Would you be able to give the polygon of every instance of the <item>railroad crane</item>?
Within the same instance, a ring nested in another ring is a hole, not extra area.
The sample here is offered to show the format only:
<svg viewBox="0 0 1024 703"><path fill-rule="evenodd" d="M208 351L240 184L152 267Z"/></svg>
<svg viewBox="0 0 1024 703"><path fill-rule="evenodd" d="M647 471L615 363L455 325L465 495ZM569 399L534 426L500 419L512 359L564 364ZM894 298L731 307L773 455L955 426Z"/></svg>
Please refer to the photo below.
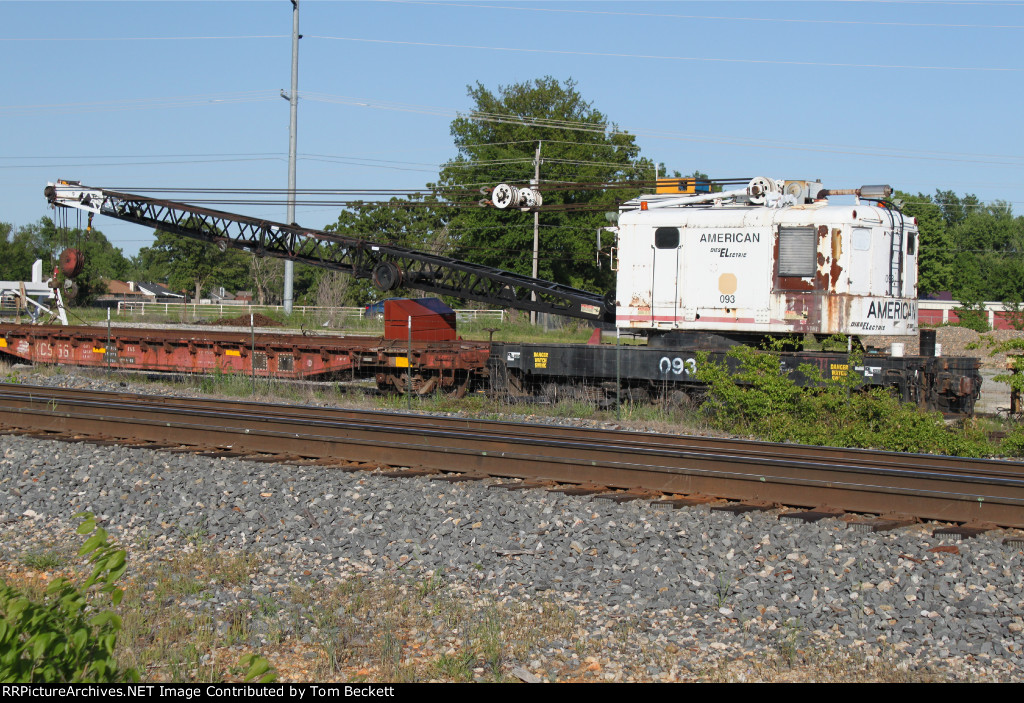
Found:
<svg viewBox="0 0 1024 703"><path fill-rule="evenodd" d="M285 258L369 279L385 292L401 286L500 306L614 323L621 329L641 330L658 344L678 344L700 331L734 343L766 336L794 334L877 336L917 334L916 224L884 201L893 191L886 185L831 192L817 182L754 178L743 188L722 192L701 192L693 179L675 179L676 188L662 185L657 193L625 202L617 214L611 264L618 274L616 295L605 296L481 265L368 240L64 181L49 184L44 192L51 205L79 209L266 256ZM530 210L543 206L537 190L501 184L490 193L494 207ZM858 198L853 206L830 205L827 197L846 194Z"/></svg>
<svg viewBox="0 0 1024 703"><path fill-rule="evenodd" d="M621 351L615 346L490 343L486 368L475 368L455 384L465 390L474 378L485 380L491 389L516 395L575 393L581 384L597 395L627 391L629 398L678 398L700 388L695 366L703 351L721 360L729 346L777 337L846 335L863 339L917 334L917 224L887 201L893 190L885 185L831 191L818 182L754 178L742 187L720 192L692 178L659 182L658 191L623 203L616 214L611 262L616 274L616 294L605 296L464 261L342 235L64 181L48 184L44 195L53 206L75 208L262 255L289 259L370 279L385 292L400 286L503 306L586 319L647 335L648 344ZM977 360L935 357L933 331L917 357L873 353L858 365L848 355L826 352L790 353L781 357L781 369L800 381L803 364L817 365L825 379L857 375L863 384L894 388L904 400L948 412L971 413L982 383ZM544 205L537 190L502 184L492 189L490 205L529 211ZM391 368L377 375L378 385L421 390L435 387L424 372L422 383ZM855 197L852 205L830 204L833 194ZM450 362L441 360L432 372L451 385L443 370ZM414 362L395 358L393 366L407 368Z"/></svg>

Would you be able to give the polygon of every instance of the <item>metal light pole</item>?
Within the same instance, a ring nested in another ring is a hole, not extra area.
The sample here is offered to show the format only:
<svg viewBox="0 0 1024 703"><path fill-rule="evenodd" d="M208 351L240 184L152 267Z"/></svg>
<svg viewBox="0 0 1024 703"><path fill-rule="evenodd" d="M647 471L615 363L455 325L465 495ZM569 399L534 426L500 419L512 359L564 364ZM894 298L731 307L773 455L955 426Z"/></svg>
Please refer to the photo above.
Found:
<svg viewBox="0 0 1024 703"><path fill-rule="evenodd" d="M538 275L539 253L539 212L535 210L534 215L533 257L532 262L532 278L537 279ZM535 171L534 178L530 184L535 188L539 188L540 162L540 157L542 141L538 141L535 157ZM531 324L535 325L537 322L537 315L536 311L531 311ZM536 292L531 292L531 301L536 301Z"/></svg>
<svg viewBox="0 0 1024 703"><path fill-rule="evenodd" d="M291 91L289 95L282 94L290 103L288 201L286 221L290 224L295 222L297 123L298 48L300 36L299 31L299 0L291 0L293 7L292 63L291 74ZM291 314L293 305L293 290L294 262L286 258L284 266L284 282L283 303L285 314Z"/></svg>

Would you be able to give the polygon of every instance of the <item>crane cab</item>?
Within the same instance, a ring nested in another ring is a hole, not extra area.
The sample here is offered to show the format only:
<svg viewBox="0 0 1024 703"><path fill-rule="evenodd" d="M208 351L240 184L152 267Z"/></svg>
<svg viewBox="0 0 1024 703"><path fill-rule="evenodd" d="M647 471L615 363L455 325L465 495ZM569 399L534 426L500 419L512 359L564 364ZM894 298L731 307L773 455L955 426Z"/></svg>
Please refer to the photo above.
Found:
<svg viewBox="0 0 1024 703"><path fill-rule="evenodd" d="M658 331L700 330L727 333L782 334L917 335L917 228L915 222L882 202L867 201L869 197L892 193L886 185L847 191L826 191L817 183L755 179L745 190L688 197L644 196L625 204L618 218L617 244L616 326L622 328ZM854 205L831 205L827 198L837 194L858 196Z"/></svg>

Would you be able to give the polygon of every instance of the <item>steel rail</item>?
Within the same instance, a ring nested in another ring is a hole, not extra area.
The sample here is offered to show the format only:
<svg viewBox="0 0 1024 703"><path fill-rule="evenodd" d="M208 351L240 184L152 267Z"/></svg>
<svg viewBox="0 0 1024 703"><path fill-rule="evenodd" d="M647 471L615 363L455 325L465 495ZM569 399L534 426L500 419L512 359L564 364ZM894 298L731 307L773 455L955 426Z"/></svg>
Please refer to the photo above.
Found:
<svg viewBox="0 0 1024 703"><path fill-rule="evenodd" d="M238 414L251 414L258 417L297 418L309 421L346 419L363 423L384 423L403 426L417 431L429 429L493 432L497 426L504 436L557 439L578 439L624 449L677 449L681 446L694 450L745 455L760 458L767 454L783 454L790 458L812 459L821 463L853 463L866 467L924 471L974 473L981 476L1004 475L1011 477L1024 476L1024 463L995 459L980 459L939 455L904 453L866 449L828 447L689 435L672 435L503 421L483 420L425 415L399 414L384 411L331 408L238 400L204 399L80 389L60 389L68 397L84 400L108 401L118 399L166 408L194 409L199 407ZM0 383L0 398L7 392L49 392L50 387Z"/></svg>
<svg viewBox="0 0 1024 703"><path fill-rule="evenodd" d="M748 443L729 443L723 448L692 446L686 437L652 435L657 441L633 441L627 433L616 433L617 441L609 443L601 431L576 430L572 433L528 433L521 424L489 423L444 426L434 418L386 415L347 417L346 412L218 401L213 404L118 394L98 394L90 398L56 389L0 385L0 423L9 428L231 450L240 454L273 454L312 459L329 459L426 468L437 470L688 495L696 494L742 500L882 514L898 513L922 518L1024 527L1024 476L1019 465L992 462L992 472L951 462L916 467L917 455L892 455L889 464L856 461L852 456L794 445L767 445L758 451ZM900 456L911 458L901 465Z"/></svg>

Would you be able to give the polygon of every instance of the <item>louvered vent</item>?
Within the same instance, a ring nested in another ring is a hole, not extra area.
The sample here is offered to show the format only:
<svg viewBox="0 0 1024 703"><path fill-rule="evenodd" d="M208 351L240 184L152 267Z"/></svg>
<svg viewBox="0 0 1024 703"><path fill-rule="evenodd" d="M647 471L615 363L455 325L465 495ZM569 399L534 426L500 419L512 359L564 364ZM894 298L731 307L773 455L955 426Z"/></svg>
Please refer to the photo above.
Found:
<svg viewBox="0 0 1024 703"><path fill-rule="evenodd" d="M816 232L814 227L779 227L779 276L790 277L811 277L815 275L816 269Z"/></svg>

